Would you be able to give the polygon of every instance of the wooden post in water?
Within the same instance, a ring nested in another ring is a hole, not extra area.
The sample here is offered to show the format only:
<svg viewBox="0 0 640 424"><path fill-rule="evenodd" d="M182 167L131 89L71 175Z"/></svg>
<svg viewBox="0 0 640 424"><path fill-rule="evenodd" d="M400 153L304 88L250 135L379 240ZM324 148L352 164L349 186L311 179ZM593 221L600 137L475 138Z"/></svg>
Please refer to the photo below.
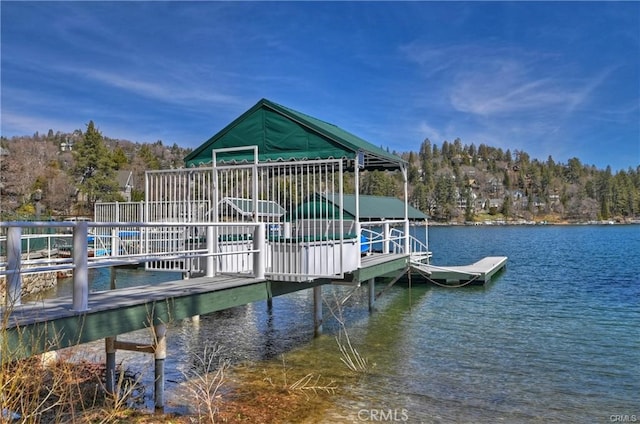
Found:
<svg viewBox="0 0 640 424"><path fill-rule="evenodd" d="M323 315L322 312L322 286L313 287L314 311L314 335L315 337L319 336L322 332Z"/></svg>
<svg viewBox="0 0 640 424"><path fill-rule="evenodd" d="M273 299L271 295L268 295L267 302L267 310L270 314L272 312L273 308Z"/></svg>
<svg viewBox="0 0 640 424"><path fill-rule="evenodd" d="M371 313L374 309L375 299L375 278L371 278L368 282L369 306L369 310Z"/></svg>
<svg viewBox="0 0 640 424"><path fill-rule="evenodd" d="M115 394L116 380L115 374L116 368L116 350L115 345L116 337L106 337L105 340L106 362L106 369L105 382L106 390L108 394Z"/></svg>
<svg viewBox="0 0 640 424"><path fill-rule="evenodd" d="M154 386L155 408L161 411L164 407L164 394L165 376L164 376L166 353L167 355L166 334L166 324L159 324L154 326L155 338L155 347L154 351L155 361L155 382Z"/></svg>

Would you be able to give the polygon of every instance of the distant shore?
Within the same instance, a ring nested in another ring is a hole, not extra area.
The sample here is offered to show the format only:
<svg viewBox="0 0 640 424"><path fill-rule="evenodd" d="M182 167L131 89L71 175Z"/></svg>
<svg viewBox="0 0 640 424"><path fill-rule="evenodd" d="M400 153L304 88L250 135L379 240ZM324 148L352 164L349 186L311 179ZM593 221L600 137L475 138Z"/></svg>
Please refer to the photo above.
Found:
<svg viewBox="0 0 640 424"><path fill-rule="evenodd" d="M517 225L528 225L532 226L549 225L633 225L640 225L640 219L611 220L591 221L566 221L568 220L554 221L541 220L537 221L517 220L505 220L498 219L494 220L488 220L468 222L449 221L444 222L428 220L428 226L494 226Z"/></svg>

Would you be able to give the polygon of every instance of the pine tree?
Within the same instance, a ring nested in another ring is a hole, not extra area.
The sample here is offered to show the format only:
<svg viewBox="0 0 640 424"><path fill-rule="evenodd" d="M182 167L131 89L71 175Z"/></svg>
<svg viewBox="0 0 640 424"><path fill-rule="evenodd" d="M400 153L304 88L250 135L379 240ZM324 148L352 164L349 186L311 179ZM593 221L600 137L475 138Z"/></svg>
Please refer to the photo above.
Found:
<svg viewBox="0 0 640 424"><path fill-rule="evenodd" d="M91 211L96 201L110 201L121 200L121 196L118 193L118 185L115 175L115 171L116 165L113 160L111 153L106 146L102 135L95 126L92 120L87 125L87 129L79 143L75 144L73 153L75 161L74 174L79 182L79 191L85 195L87 208Z"/></svg>

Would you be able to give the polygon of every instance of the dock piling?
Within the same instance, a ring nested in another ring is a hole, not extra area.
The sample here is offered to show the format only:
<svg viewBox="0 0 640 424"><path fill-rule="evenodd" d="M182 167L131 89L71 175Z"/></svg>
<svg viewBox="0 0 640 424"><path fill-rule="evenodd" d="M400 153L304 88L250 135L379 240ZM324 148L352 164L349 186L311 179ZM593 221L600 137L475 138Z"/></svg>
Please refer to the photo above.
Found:
<svg viewBox="0 0 640 424"><path fill-rule="evenodd" d="M116 358L115 337L105 337L106 364L105 386L107 393L111 394L115 394L116 379L115 375L116 367Z"/></svg>
<svg viewBox="0 0 640 424"><path fill-rule="evenodd" d="M369 305L369 310L371 313L374 309L375 299L376 298L375 291L375 278L371 278L368 282Z"/></svg>
<svg viewBox="0 0 640 424"><path fill-rule="evenodd" d="M155 350L154 354L155 360L155 381L154 390L155 406L156 410L162 410L164 407L164 390L165 380L164 376L165 366L165 361L167 353L166 334L166 324L159 324L154 326L155 340Z"/></svg>
<svg viewBox="0 0 640 424"><path fill-rule="evenodd" d="M314 311L314 335L315 337L319 336L322 332L323 317L322 306L322 286L313 286Z"/></svg>

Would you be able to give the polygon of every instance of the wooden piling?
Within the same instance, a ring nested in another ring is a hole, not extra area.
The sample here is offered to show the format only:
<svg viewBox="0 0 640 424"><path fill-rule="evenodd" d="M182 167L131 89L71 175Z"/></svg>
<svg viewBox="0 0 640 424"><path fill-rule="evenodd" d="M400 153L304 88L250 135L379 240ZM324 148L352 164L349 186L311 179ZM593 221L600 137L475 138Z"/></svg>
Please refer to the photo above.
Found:
<svg viewBox="0 0 640 424"><path fill-rule="evenodd" d="M115 345L116 337L106 337L105 340L106 362L106 366L105 385L107 393L112 395L115 393L116 383L116 350Z"/></svg>
<svg viewBox="0 0 640 424"><path fill-rule="evenodd" d="M370 313L374 310L375 300L376 296L375 295L375 278L372 278L368 280L369 308Z"/></svg>
<svg viewBox="0 0 640 424"><path fill-rule="evenodd" d="M323 315L322 308L322 286L313 287L314 311L314 335L315 337L319 336L322 332Z"/></svg>
<svg viewBox="0 0 640 424"><path fill-rule="evenodd" d="M166 324L159 324L154 326L155 338L155 350L154 354L155 360L155 381L154 388L155 408L161 411L164 407L165 366L165 361L167 353L166 334Z"/></svg>

